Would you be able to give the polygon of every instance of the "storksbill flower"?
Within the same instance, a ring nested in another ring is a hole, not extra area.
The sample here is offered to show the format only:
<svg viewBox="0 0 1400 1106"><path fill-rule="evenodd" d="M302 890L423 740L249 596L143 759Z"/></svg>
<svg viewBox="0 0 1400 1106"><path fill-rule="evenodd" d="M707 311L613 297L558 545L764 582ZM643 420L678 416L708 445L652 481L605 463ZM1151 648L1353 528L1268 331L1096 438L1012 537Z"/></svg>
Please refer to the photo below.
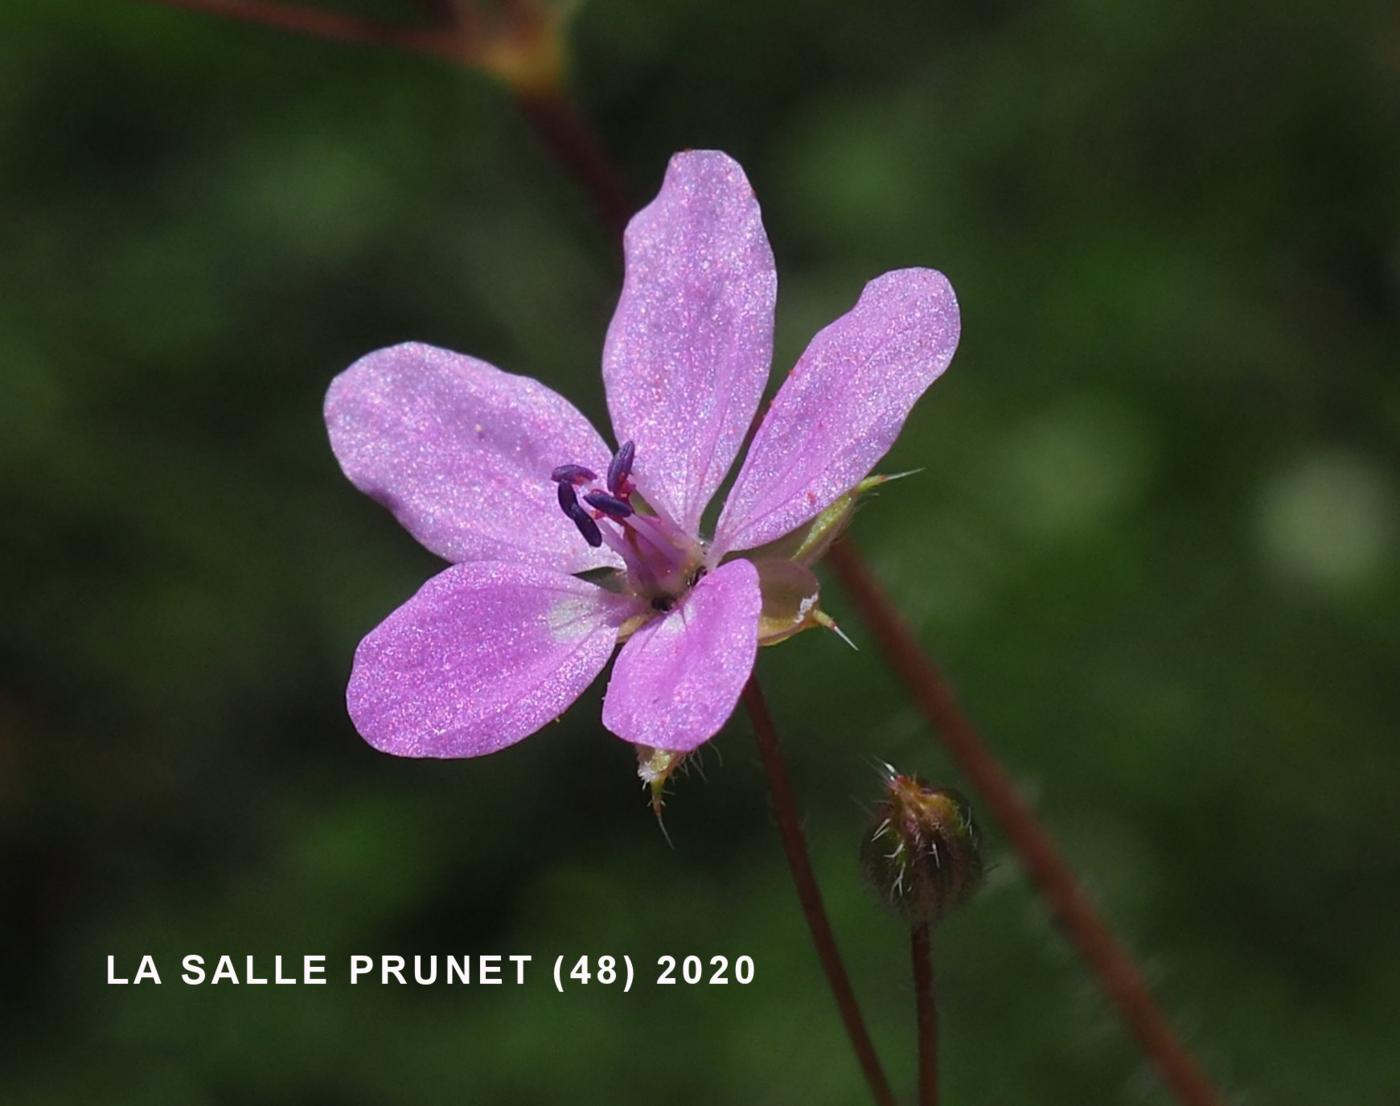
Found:
<svg viewBox="0 0 1400 1106"><path fill-rule="evenodd" d="M556 717L588 687L623 641L606 693L602 723L617 736L645 749L684 755L713 736L732 712L761 644L806 627L815 615L816 585L806 565L830 543L869 471L891 447L913 403L950 362L960 333L957 301L945 277L929 269L894 270L869 283L853 308L817 334L770 403L709 540L699 532L703 512L732 465L757 409L770 369L776 288L774 261L753 191L740 166L722 152L692 151L673 157L658 197L633 218L625 234L626 274L603 352L603 378L618 449L612 450L573 405L549 388L471 357L411 342L364 356L332 382L324 406L332 448L349 480L388 508L423 545L452 563L367 636L357 649L346 699L357 729L374 748L402 756L471 758L522 740Z"/></svg>

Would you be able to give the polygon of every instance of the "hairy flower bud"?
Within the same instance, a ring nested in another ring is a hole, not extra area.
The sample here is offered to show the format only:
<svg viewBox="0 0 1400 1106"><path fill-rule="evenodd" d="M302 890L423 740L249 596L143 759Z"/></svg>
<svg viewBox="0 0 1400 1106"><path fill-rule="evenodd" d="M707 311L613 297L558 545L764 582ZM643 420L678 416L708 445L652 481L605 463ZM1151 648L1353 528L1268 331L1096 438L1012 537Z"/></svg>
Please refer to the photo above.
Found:
<svg viewBox="0 0 1400 1106"><path fill-rule="evenodd" d="M917 777L902 775L886 764L883 771L884 794L876 808L871 829L861 847L864 871L877 892L893 906L912 927L936 923L975 893L984 876L979 833L967 800L955 790L931 787Z"/></svg>

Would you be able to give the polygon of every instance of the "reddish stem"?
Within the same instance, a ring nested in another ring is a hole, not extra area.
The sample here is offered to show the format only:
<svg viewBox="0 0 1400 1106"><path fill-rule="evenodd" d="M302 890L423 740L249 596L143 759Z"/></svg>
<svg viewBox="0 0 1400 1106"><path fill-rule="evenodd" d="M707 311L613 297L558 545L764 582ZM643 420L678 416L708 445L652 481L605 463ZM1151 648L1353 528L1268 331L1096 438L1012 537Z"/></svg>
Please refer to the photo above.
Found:
<svg viewBox="0 0 1400 1106"><path fill-rule="evenodd" d="M424 8L435 15L435 26L426 28L398 27L322 9L258 0L145 0L152 3L229 18L321 39L394 47L469 65L476 61L475 39L463 14L449 0L422 0ZM608 235L619 240L632 210L617 170L563 87L511 87L517 106L553 158L588 193ZM526 11L518 14L519 26L525 26L534 13Z"/></svg>
<svg viewBox="0 0 1400 1106"><path fill-rule="evenodd" d="M324 9L255 0L145 0L151 3L225 17L317 38L398 48L460 62L468 59L469 52L462 36L449 27L419 28L394 26Z"/></svg>
<svg viewBox="0 0 1400 1106"><path fill-rule="evenodd" d="M622 186L620 175L573 102L561 88L518 93L516 99L517 105L549 152L566 172L587 192L608 235L619 243L633 209Z"/></svg>
<svg viewBox="0 0 1400 1106"><path fill-rule="evenodd" d="M416 0L417 4L434 23L444 26L456 25L458 19L458 12L455 0Z"/></svg>
<svg viewBox="0 0 1400 1106"><path fill-rule="evenodd" d="M1173 1095L1186 1106L1224 1106L1224 1100L1184 1046L1157 1005L1135 963L1093 906L1069 865L1004 768L956 702L954 694L847 537L830 552L830 563L892 666L947 749L1000 824L1030 878L1055 919L1092 972Z"/></svg>
<svg viewBox="0 0 1400 1106"><path fill-rule="evenodd" d="M755 674L750 678L741 695L753 723L757 743L769 786L777 826L805 919L847 1033L874 1098L882 1106L895 1106L894 1098L865 1025L829 921L807 851L792 785L781 750L780 740Z"/></svg>
<svg viewBox="0 0 1400 1106"><path fill-rule="evenodd" d="M926 922L911 930L911 956L916 1002L919 1068L919 1106L938 1106L939 1095L938 1062L938 1013L931 950L930 926Z"/></svg>

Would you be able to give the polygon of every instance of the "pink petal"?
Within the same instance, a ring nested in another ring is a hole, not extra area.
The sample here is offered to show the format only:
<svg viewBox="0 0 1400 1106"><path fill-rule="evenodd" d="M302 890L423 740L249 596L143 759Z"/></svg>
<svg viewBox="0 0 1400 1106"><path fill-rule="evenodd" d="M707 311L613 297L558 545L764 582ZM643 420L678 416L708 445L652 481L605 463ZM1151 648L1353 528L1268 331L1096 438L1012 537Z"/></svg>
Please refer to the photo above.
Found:
<svg viewBox="0 0 1400 1106"><path fill-rule="evenodd" d="M455 565L438 574L359 644L347 693L348 712L362 736L376 748L393 755L419 757L470 757L491 753L524 738L555 718L586 689L608 661L622 621L636 609L636 603L565 574L521 564L479 562Z"/></svg>
<svg viewBox="0 0 1400 1106"><path fill-rule="evenodd" d="M762 603L757 573L750 561L737 558L702 578L676 609L641 629L626 642L618 656L604 700L603 725L628 742L674 751L690 751L712 737L730 716L753 666L757 648L758 619Z"/></svg>
<svg viewBox="0 0 1400 1106"><path fill-rule="evenodd" d="M692 151L674 155L658 197L631 220L625 235L626 273L620 300L608 331L604 353L604 378L614 430L619 442L636 441L635 479L645 499L694 535L703 510L728 471L752 421L766 381L771 360L776 281L774 263L754 193L739 164L717 151Z"/></svg>
<svg viewBox="0 0 1400 1106"><path fill-rule="evenodd" d="M915 401L949 364L959 340L960 322L956 296L943 274L926 268L891 271L868 283L854 308L818 333L779 390L755 437L719 520L714 553L756 547L789 532L810 519L857 484L890 449Z"/></svg>
<svg viewBox="0 0 1400 1106"><path fill-rule="evenodd" d="M334 379L325 400L325 416L333 449L347 477L364 492L384 504L425 547L451 561L497 560L530 563L570 572L619 563L611 551L591 549L558 505L556 486L549 477L555 466L573 461L604 472L611 451L581 413L565 399L533 379L506 373L478 359L417 343L405 343L366 355Z"/></svg>

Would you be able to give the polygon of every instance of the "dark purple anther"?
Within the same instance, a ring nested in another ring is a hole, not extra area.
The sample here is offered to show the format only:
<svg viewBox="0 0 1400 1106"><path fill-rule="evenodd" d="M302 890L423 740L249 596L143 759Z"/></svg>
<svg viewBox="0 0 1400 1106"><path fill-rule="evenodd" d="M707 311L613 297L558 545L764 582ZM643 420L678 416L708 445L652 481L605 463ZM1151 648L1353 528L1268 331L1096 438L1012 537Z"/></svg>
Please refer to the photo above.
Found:
<svg viewBox="0 0 1400 1106"><path fill-rule="evenodd" d="M597 524L578 501L577 494L573 486L566 482L559 482L558 487L558 501L563 511L574 523L589 545L596 548L602 545L602 534Z"/></svg>
<svg viewBox="0 0 1400 1106"><path fill-rule="evenodd" d="M579 513L571 517L579 531L590 546L596 548L602 545L603 540L599 525L579 507Z"/></svg>
<svg viewBox="0 0 1400 1106"><path fill-rule="evenodd" d="M625 501L615 496L599 491L588 492L584 497L585 501L599 511L616 519L625 519L634 513L632 507Z"/></svg>
<svg viewBox="0 0 1400 1106"><path fill-rule="evenodd" d="M582 509L579 504L577 494L572 484L561 481L557 487L558 502L565 514L572 518Z"/></svg>
<svg viewBox="0 0 1400 1106"><path fill-rule="evenodd" d="M596 479L596 474L582 465L572 464L565 464L557 467L552 471L551 479L562 484L569 484L574 485Z"/></svg>
<svg viewBox="0 0 1400 1106"><path fill-rule="evenodd" d="M615 495L621 495L624 491L624 483L630 475L635 454L635 444L630 439L621 446L610 462L607 473L607 487Z"/></svg>

